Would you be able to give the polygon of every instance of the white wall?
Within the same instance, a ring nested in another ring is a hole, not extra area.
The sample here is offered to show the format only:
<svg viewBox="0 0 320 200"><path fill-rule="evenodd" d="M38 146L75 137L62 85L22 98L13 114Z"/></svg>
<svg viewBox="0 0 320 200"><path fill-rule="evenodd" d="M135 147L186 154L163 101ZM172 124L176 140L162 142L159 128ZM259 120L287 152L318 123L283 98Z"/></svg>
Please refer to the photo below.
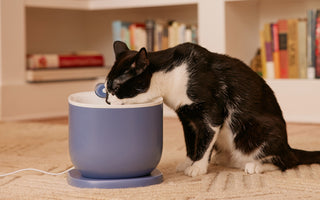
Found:
<svg viewBox="0 0 320 200"><path fill-rule="evenodd" d="M157 19L168 20L172 19L183 22L193 24L197 24L197 9L196 5L186 5L184 6L174 6L154 8L139 8L127 9L109 10L87 11L49 9L27 8L27 28L26 26L27 36L26 40L27 46L27 53L38 53L42 52L49 53L60 53L81 50L97 50L105 55L107 65L112 65L114 61L114 58L112 46L112 21L117 20L121 20L131 22L143 22L147 19Z"/></svg>

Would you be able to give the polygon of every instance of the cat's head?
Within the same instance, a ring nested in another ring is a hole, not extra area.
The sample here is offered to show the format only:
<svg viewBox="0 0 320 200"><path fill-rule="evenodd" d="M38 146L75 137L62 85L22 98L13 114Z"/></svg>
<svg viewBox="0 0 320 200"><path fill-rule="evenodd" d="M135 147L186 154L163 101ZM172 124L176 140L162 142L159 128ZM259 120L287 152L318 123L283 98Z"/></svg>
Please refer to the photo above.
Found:
<svg viewBox="0 0 320 200"><path fill-rule="evenodd" d="M132 98L138 95L147 91L149 87L151 78L151 72L148 70L149 62L147 55L146 49L142 48L138 51L129 50L126 44L120 41L116 41L113 45L116 60L111 70L106 79L106 83L105 83L108 93L106 100L107 102L113 104L112 99L125 99Z"/></svg>

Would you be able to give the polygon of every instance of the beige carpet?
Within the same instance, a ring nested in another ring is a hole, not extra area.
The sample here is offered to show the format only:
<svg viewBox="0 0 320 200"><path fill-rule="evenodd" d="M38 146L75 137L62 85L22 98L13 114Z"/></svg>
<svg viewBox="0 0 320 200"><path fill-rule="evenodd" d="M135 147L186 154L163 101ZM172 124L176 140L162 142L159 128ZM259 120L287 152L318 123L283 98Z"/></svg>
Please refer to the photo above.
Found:
<svg viewBox="0 0 320 200"><path fill-rule="evenodd" d="M220 167L211 165L208 174L194 178L188 177L181 173L176 173L175 168L178 163L184 160L185 150L182 129L177 119L170 118L164 120L164 148L161 162L158 167L163 173L165 181L161 184L147 187L124 189L81 189L69 186L66 180L66 175L56 176L45 175L35 172L22 172L16 175L0 178L0 199L83 199L179 199L183 200L192 199L275 199L320 199L320 165L303 166L284 172L277 171L256 175L247 175L241 170ZM72 166L68 153L68 127L66 123L30 122L0 123L0 174L23 168L31 167L46 170L52 172L60 172ZM304 125L290 124L288 127L290 144L294 147L312 150L320 148L320 125Z"/></svg>

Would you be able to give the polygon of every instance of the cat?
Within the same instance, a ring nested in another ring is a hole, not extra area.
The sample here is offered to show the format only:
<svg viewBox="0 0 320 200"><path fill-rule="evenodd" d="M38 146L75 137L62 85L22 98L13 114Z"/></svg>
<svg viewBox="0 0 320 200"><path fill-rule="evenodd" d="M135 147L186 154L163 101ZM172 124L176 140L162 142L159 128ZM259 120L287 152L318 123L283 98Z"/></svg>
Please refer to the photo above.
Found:
<svg viewBox="0 0 320 200"><path fill-rule="evenodd" d="M261 77L251 70L248 66L238 59L221 54L213 53L198 45L190 43L185 43L165 50L154 52L147 52L144 47L137 51L129 50L125 43L116 40L113 46L116 60L107 77L105 83L108 93L106 100L107 104L126 104L147 102L159 96L163 97L164 103L175 111L183 126L187 155L185 161L177 166L177 171L184 171L185 174L193 177L207 173L207 169L213 152L214 163L235 168L243 169L247 174L261 173L267 171L279 169L283 171L301 164L320 163L320 151L310 152L291 148L288 144L286 126L280 107L272 90Z"/></svg>

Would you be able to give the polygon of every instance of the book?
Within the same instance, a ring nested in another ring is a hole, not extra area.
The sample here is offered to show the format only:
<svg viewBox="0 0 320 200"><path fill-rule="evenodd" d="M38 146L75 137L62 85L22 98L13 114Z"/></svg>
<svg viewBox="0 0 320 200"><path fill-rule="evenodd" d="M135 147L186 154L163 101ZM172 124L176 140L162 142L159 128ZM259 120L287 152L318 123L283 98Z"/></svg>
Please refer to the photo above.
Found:
<svg viewBox="0 0 320 200"><path fill-rule="evenodd" d="M267 71L266 64L266 54L265 43L264 30L263 30L261 31L260 32L260 42L261 48L260 55L261 69L261 73L262 77L266 78L266 69Z"/></svg>
<svg viewBox="0 0 320 200"><path fill-rule="evenodd" d="M138 51L140 48L145 47L149 51L157 51L173 47L181 43L188 42L197 43L198 39L197 26L174 21L157 20L148 19L144 23L136 22L125 22L118 20L114 21L112 24L113 41L118 41L116 40L124 41L130 49Z"/></svg>
<svg viewBox="0 0 320 200"><path fill-rule="evenodd" d="M154 21L149 19L150 20L146 20L145 24L146 34L146 39L147 39L146 43L146 47L147 51L152 51L154 50L155 34L155 23Z"/></svg>
<svg viewBox="0 0 320 200"><path fill-rule="evenodd" d="M187 26L185 30L185 42L192 42L192 31L191 26Z"/></svg>
<svg viewBox="0 0 320 200"><path fill-rule="evenodd" d="M315 59L316 57L315 66L315 76L316 78L320 78L320 10L317 10L316 15L316 23L315 40Z"/></svg>
<svg viewBox="0 0 320 200"><path fill-rule="evenodd" d="M250 68L254 71L260 76L262 76L261 55L261 49L258 49L253 59L251 60L250 64Z"/></svg>
<svg viewBox="0 0 320 200"><path fill-rule="evenodd" d="M298 78L302 79L309 78L309 79L320 78L320 9L316 10L311 9L307 11L306 18L284 19L280 19L275 23L265 24L263 28L260 32L261 59L261 63L263 71L263 77L270 79L270 74L274 73L274 78ZM270 57L270 39L271 41L271 47L272 57ZM273 62L274 68L272 69L269 63ZM270 27L271 34L269 35L269 29Z"/></svg>
<svg viewBox="0 0 320 200"><path fill-rule="evenodd" d="M42 68L40 69L55 68L61 68L78 67L99 66L103 66L104 64L104 58L102 54L84 55L80 55L68 54L64 55L54 54L32 54L27 56L27 68L30 69L37 69Z"/></svg>
<svg viewBox="0 0 320 200"><path fill-rule="evenodd" d="M186 41L186 33L185 35L186 31L186 24L182 23L177 24L179 25L178 30L178 44L185 43Z"/></svg>
<svg viewBox="0 0 320 200"><path fill-rule="evenodd" d="M279 52L280 74L280 78L288 78L288 58L287 43L288 25L287 20L280 20L278 21L279 35Z"/></svg>
<svg viewBox="0 0 320 200"><path fill-rule="evenodd" d="M163 49L164 47L163 48L163 43L162 41L164 37L164 30L166 27L164 22L162 21L157 20L155 23L154 36L153 35L154 42L153 40L154 45L153 47L153 51L158 51Z"/></svg>
<svg viewBox="0 0 320 200"><path fill-rule="evenodd" d="M193 43L197 44L198 42L198 34L197 30L198 30L196 26L194 25L191 26L192 36L192 43Z"/></svg>
<svg viewBox="0 0 320 200"><path fill-rule="evenodd" d="M142 47L146 47L147 45L147 38L146 27L144 23L131 23L129 27L130 33L130 39L131 45L130 45L132 50L137 50L137 51L141 49Z"/></svg>
<svg viewBox="0 0 320 200"><path fill-rule="evenodd" d="M122 21L121 20L117 20L112 22L112 30L113 40L116 41L122 41L126 43L129 48L130 48L131 43L130 38L130 34L129 27L131 23Z"/></svg>
<svg viewBox="0 0 320 200"><path fill-rule="evenodd" d="M113 21L112 24L112 30L113 40L116 41L122 41L121 35L121 31L122 23L120 20L115 20L117 21Z"/></svg>
<svg viewBox="0 0 320 200"><path fill-rule="evenodd" d="M310 80L311 79L315 78L315 29L316 25L315 18L315 11L311 9L307 11L307 71L307 76Z"/></svg>
<svg viewBox="0 0 320 200"><path fill-rule="evenodd" d="M298 56L299 53L298 48L298 20L296 19L289 19L287 22L288 31L287 34L287 43L288 63L288 78L299 78L300 74L299 76Z"/></svg>
<svg viewBox="0 0 320 200"><path fill-rule="evenodd" d="M108 69L105 67L97 66L99 67L90 67L68 68L62 68L40 69L28 69L26 72L26 78L27 82L35 83L40 82L64 81L76 80L80 80L95 79L99 77L104 77L107 75Z"/></svg>
<svg viewBox="0 0 320 200"><path fill-rule="evenodd" d="M168 47L170 48L175 46L179 44L179 26L178 22L174 21L170 21L172 22L169 22L168 31Z"/></svg>
<svg viewBox="0 0 320 200"><path fill-rule="evenodd" d="M263 77L269 79L273 79L274 77L274 65L272 53L272 33L271 24L268 23L264 25L263 35L264 39L264 44L265 52L264 50L265 56L265 68L263 73Z"/></svg>
<svg viewBox="0 0 320 200"><path fill-rule="evenodd" d="M168 32L168 27L166 24L163 29L161 41L161 49L158 50L165 49L169 48L168 43L169 45Z"/></svg>
<svg viewBox="0 0 320 200"><path fill-rule="evenodd" d="M307 78L307 41L307 24L306 19L299 19L298 22L298 31L298 60L299 72L300 78L305 79Z"/></svg>
<svg viewBox="0 0 320 200"><path fill-rule="evenodd" d="M279 45L279 30L277 22L272 25L272 31L273 41L272 39L273 45L273 53L274 69L274 73L276 79L280 78L280 62Z"/></svg>

